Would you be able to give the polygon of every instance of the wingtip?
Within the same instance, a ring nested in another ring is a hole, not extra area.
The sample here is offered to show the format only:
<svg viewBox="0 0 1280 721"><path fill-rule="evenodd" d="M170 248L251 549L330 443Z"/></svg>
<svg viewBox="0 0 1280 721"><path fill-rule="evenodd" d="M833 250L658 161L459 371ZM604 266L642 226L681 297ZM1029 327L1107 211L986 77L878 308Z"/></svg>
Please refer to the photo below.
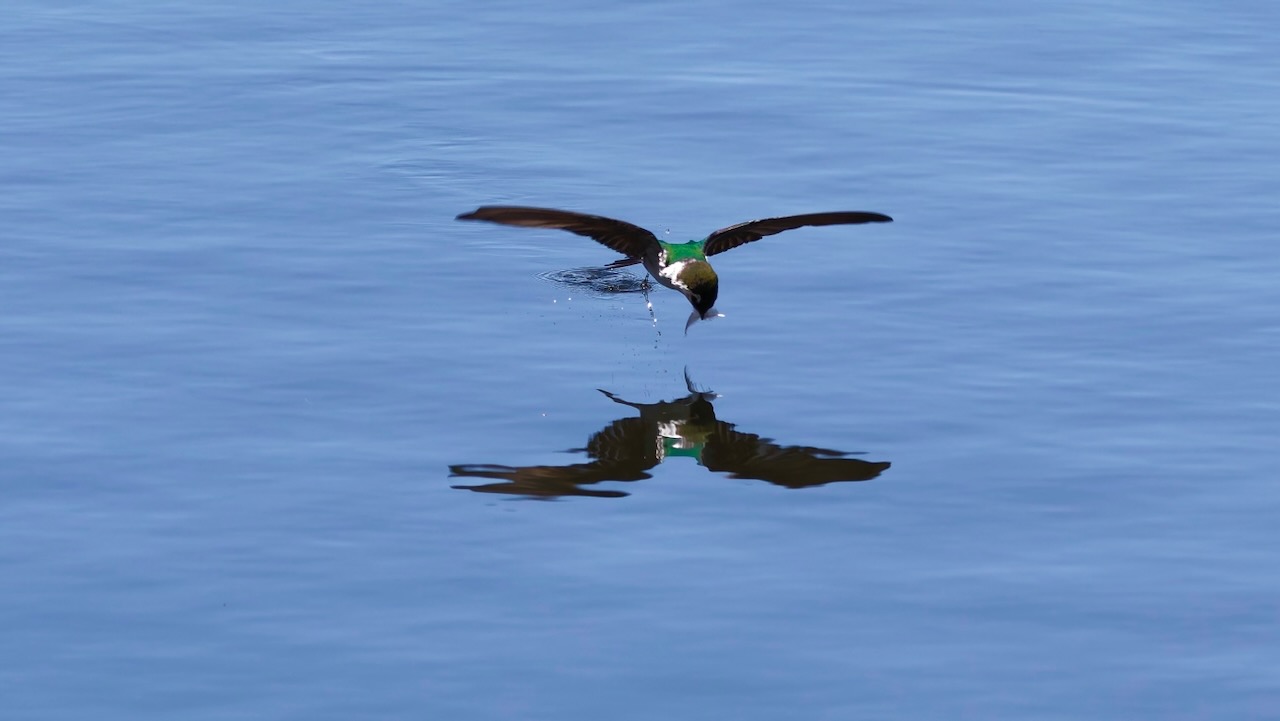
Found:
<svg viewBox="0 0 1280 721"><path fill-rule="evenodd" d="M469 220L476 219L479 208L475 211L468 212L466 213L462 213L455 216L455 220Z"/></svg>

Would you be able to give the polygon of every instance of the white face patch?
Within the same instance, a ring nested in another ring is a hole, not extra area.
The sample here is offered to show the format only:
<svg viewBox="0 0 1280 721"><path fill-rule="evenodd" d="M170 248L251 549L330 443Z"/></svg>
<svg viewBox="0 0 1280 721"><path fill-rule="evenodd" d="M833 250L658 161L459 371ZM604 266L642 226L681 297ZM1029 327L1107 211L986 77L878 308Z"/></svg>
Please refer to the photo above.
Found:
<svg viewBox="0 0 1280 721"><path fill-rule="evenodd" d="M687 260L683 260L672 264L662 269L659 273L669 286L678 289L687 291L688 287L679 279L679 275L687 265L693 261Z"/></svg>

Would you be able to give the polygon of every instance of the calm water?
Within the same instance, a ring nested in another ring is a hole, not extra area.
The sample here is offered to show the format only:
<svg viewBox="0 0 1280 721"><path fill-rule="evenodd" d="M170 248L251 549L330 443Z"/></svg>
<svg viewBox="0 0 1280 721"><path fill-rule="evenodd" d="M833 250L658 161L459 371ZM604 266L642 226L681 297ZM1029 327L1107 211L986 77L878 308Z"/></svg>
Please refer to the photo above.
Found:
<svg viewBox="0 0 1280 721"><path fill-rule="evenodd" d="M1271 3L880 4L488 3L161 3L13 2L0 23L0 218L0 461L0 694L7 718L847 719L852 718L1113 719L1265 718L1280 704L1277 440L1280 431L1279 128L1280 14ZM724 318L680 332L689 306L665 288L649 295L570 282L618 256L569 233L456 223L453 216L491 202L557 206L623 218L680 241L752 217L840 209L888 212L895 224L798 230L717 257Z"/></svg>

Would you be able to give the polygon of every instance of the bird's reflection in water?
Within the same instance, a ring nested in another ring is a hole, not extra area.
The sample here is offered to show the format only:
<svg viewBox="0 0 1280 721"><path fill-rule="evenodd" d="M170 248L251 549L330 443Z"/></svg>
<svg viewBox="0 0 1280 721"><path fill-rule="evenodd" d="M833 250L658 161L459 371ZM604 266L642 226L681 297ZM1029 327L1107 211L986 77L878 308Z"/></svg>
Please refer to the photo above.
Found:
<svg viewBox="0 0 1280 721"><path fill-rule="evenodd" d="M690 456L710 471L726 473L735 478L756 479L789 488L803 488L833 483L871 480L890 467L890 463L848 458L846 452L805 446L781 446L758 435L736 431L733 424L717 419L712 403L716 394L695 389L686 371L685 379L689 394L677 400L645 404L626 401L607 391L599 391L613 401L639 411L640 416L617 419L590 437L585 448L573 450L586 453L591 461L561 466L512 466L485 464L450 465L451 477L493 479L492 484L456 485L452 488L483 492L549 498L564 496L619 497L630 495L622 491L589 487L607 481L631 482L653 477L648 471L670 456Z"/></svg>

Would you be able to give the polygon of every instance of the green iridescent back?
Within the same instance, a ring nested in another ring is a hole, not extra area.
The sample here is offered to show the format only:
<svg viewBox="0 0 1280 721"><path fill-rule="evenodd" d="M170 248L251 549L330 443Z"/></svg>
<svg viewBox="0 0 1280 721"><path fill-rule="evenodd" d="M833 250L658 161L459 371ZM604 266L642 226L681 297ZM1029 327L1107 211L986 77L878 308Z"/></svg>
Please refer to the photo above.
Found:
<svg viewBox="0 0 1280 721"><path fill-rule="evenodd" d="M666 254L666 263L670 264L684 260L706 260L703 250L704 241L690 241L682 244L672 244L660 242L661 245Z"/></svg>

